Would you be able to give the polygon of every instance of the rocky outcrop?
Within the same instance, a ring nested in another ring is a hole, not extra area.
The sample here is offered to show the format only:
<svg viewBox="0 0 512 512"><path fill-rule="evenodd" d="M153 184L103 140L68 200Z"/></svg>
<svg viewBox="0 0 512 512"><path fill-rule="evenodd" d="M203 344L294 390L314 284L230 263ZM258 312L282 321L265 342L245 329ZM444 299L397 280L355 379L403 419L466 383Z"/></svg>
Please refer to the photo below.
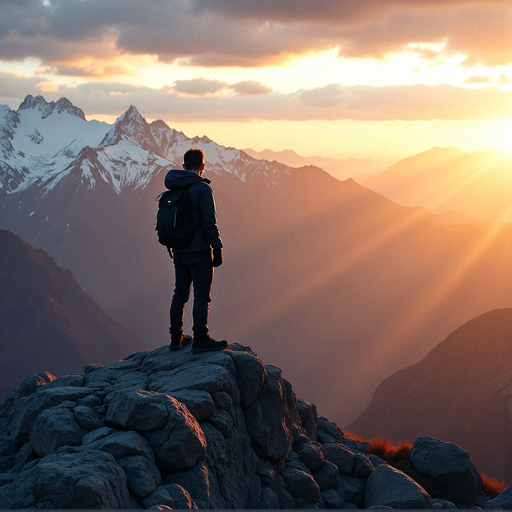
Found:
<svg viewBox="0 0 512 512"><path fill-rule="evenodd" d="M0 409L0 508L124 509L161 507L191 509L195 508L240 509L303 508L455 508L455 503L472 508L481 487L480 477L464 451L454 445L429 438L420 438L411 451L411 460L428 483L428 489L422 487L408 476L373 455L367 456L368 443L349 438L333 423L317 414L315 406L297 398L278 367L264 364L249 347L233 344L229 350L193 355L189 346L178 352L170 352L167 345L153 351L140 351L107 366L87 365L83 374L71 375L56 379L46 372L29 377L11 393Z"/></svg>

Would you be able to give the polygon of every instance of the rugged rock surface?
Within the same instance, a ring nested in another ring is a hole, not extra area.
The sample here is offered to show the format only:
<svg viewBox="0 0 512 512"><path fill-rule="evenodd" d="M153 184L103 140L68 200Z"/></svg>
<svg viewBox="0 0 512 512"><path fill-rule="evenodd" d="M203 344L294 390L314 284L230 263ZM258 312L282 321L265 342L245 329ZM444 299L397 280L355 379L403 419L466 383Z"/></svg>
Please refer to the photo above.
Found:
<svg viewBox="0 0 512 512"><path fill-rule="evenodd" d="M28 377L8 398L0 408L0 508L66 508L70 509L103 508L124 509L162 507L187 509L198 508L237 509L304 508L455 508L454 500L470 508L481 486L480 477L464 451L454 445L429 438L419 439L411 454L412 460L431 488L425 489L406 475L374 456L364 454L369 444L345 437L337 425L317 415L316 406L296 398L289 382L284 379L279 368L264 364L249 347L235 344L227 351L193 355L189 347L171 353L166 345L154 351L140 351L107 366L87 365L84 373L58 378L42 373ZM500 503L509 503L508 494L504 494ZM449 468L443 461L448 456Z"/></svg>

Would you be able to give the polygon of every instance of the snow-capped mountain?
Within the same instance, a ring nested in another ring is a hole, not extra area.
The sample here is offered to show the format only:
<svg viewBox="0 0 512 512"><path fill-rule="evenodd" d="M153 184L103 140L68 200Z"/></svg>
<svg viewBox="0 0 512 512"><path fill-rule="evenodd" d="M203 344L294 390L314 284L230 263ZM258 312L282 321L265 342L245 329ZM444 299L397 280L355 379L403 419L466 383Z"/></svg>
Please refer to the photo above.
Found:
<svg viewBox="0 0 512 512"><path fill-rule="evenodd" d="M44 185L65 175L65 171L80 154L84 147L97 147L110 127L106 124L95 121L87 122L82 111L63 98L57 102L47 103L41 95L35 98L28 96L16 112L5 106L0 110L0 141L2 152L0 159L0 187L7 192L17 192L25 189L38 182Z"/></svg>
<svg viewBox="0 0 512 512"><path fill-rule="evenodd" d="M230 173L245 181L247 176L264 172L268 175L276 172L276 166L257 160L238 150L218 145L206 137L190 139L181 132L171 129L162 121L158 120L150 124L140 115L135 106L131 106L113 125L96 121L87 121L82 110L74 106L65 98L49 103L41 96L33 97L28 95L17 111L0 105L0 140L2 151L0 162L0 188L9 193L16 193L37 184L43 195L70 177L80 187L91 189L103 182L119 193L126 187L137 189L144 188L155 174L163 169L181 165L183 153L192 147L204 149L209 170L217 174Z"/></svg>

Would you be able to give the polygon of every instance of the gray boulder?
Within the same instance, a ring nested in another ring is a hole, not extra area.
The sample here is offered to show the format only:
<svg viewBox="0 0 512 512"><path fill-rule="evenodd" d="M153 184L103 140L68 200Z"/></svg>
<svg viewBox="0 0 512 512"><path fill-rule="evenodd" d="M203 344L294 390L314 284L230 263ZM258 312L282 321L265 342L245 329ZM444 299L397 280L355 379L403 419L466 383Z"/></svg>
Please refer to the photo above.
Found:
<svg viewBox="0 0 512 512"><path fill-rule="evenodd" d="M163 428L148 431L143 434L153 451L159 468L164 471L171 471L189 468L206 457L206 440L203 432L198 423L185 406L170 396L166 396L165 403L167 414L167 421Z"/></svg>
<svg viewBox="0 0 512 512"><path fill-rule="evenodd" d="M126 484L126 476L121 467L116 464L112 455L97 451L83 451L85 452L53 454L28 464L15 478L12 482L0 488L0 505L6 509L43 508L68 509L102 509L106 508L117 509L131 508L131 499Z"/></svg>
<svg viewBox="0 0 512 512"><path fill-rule="evenodd" d="M24 466L33 461L39 458L36 452L35 452L31 443L27 441L15 456L14 461L13 471L16 472L20 471Z"/></svg>
<svg viewBox="0 0 512 512"><path fill-rule="evenodd" d="M512 510L512 484L504 490L495 498L485 504L484 509L499 509Z"/></svg>
<svg viewBox="0 0 512 512"><path fill-rule="evenodd" d="M73 408L73 412L76 420L79 426L84 430L89 432L103 427L105 426L98 413L90 407L79 405Z"/></svg>
<svg viewBox="0 0 512 512"><path fill-rule="evenodd" d="M161 481L161 476L159 471L155 464L145 457L140 455L132 455L119 459L117 462L123 469L126 475L128 488L132 496L138 499L144 498L151 494L157 488Z"/></svg>
<svg viewBox="0 0 512 512"><path fill-rule="evenodd" d="M186 407L199 423L200 422L214 414L215 410L215 405L211 395L207 391L193 390L182 390L173 392L172 392L171 396L186 406Z"/></svg>
<svg viewBox="0 0 512 512"><path fill-rule="evenodd" d="M322 491L327 489L331 487L337 479L339 475L338 467L334 464L328 461L324 461L321 467L312 473L315 480L319 486Z"/></svg>
<svg viewBox="0 0 512 512"><path fill-rule="evenodd" d="M168 491L165 486L158 486L153 492L142 500L142 506L146 509L151 508L155 508L160 506L164 506L172 509L176 508L176 503Z"/></svg>
<svg viewBox="0 0 512 512"><path fill-rule="evenodd" d="M192 468L180 471L174 471L163 475L162 483L176 502L177 508L218 508L212 502L210 496L210 486L211 482L209 469L204 462L199 462Z"/></svg>
<svg viewBox="0 0 512 512"><path fill-rule="evenodd" d="M332 438L338 443L342 443L344 434L341 430L335 423L322 416L318 418L318 430L320 430L327 434Z"/></svg>
<svg viewBox="0 0 512 512"><path fill-rule="evenodd" d="M262 488L261 479L257 474L254 474L249 484L249 489L246 506L245 508L250 509L258 509L263 496Z"/></svg>
<svg viewBox="0 0 512 512"><path fill-rule="evenodd" d="M426 478L428 482L427 490L433 498L442 499L457 503L472 504L482 486L482 480L474 465L473 465L467 452L455 444L442 441L428 436L417 438L412 447L410 457L412 463L420 475Z"/></svg>
<svg viewBox="0 0 512 512"><path fill-rule="evenodd" d="M354 465L351 473L355 476L363 477L367 477L371 474L374 469L374 467L370 459L360 452L355 452L355 456Z"/></svg>
<svg viewBox="0 0 512 512"><path fill-rule="evenodd" d="M80 399L92 393L94 389L75 387L58 387L46 389L44 385L39 391L28 396L19 399L14 402L9 421L10 433L11 438L16 446L21 446L27 441L36 419L39 414L46 409L55 407L66 401L76 402Z"/></svg>
<svg viewBox="0 0 512 512"><path fill-rule="evenodd" d="M177 368L171 371L160 371L149 376L148 383L148 389L154 391L166 394L171 395L176 391L187 390L200 390L213 394L219 391L226 391L232 398L235 403L239 403L240 397L235 378L231 372L222 366L205 362L188 362ZM225 355L232 364L231 357Z"/></svg>
<svg viewBox="0 0 512 512"><path fill-rule="evenodd" d="M325 508L330 509L342 509L345 504L342 494L333 489L327 489L321 491L321 497L325 505Z"/></svg>
<svg viewBox="0 0 512 512"><path fill-rule="evenodd" d="M41 457L54 453L59 448L63 446L79 446L84 436L87 432L81 428L75 418L73 410L67 407L60 406L51 408L45 410L39 415L34 423L29 439L35 452Z"/></svg>
<svg viewBox="0 0 512 512"><path fill-rule="evenodd" d="M82 387L84 382L84 378L83 374L71 374L73 375L68 375L60 377L53 381L47 383L45 389L50 389L54 387L69 387L67 386L76 387Z"/></svg>
<svg viewBox="0 0 512 512"><path fill-rule="evenodd" d="M298 498L304 500L308 503L315 503L319 501L320 497L320 489L318 485L310 474L295 468L288 468L281 472L281 476L285 483L287 489L294 499Z"/></svg>
<svg viewBox="0 0 512 512"><path fill-rule="evenodd" d="M121 459L128 456L138 455L143 456L154 463L155 458L152 450L148 443L142 436L137 433L132 431L122 432L118 432L112 429L105 428L94 431L85 436L82 441L82 450L98 450L109 453L117 460Z"/></svg>
<svg viewBox="0 0 512 512"><path fill-rule="evenodd" d="M296 398L288 382L283 379L279 367L266 365L267 378L259 395L252 405L244 411L246 426L254 449L257 455L277 462L285 459L290 452L293 439L292 433L293 419L295 412Z"/></svg>
<svg viewBox="0 0 512 512"><path fill-rule="evenodd" d="M39 372L24 379L20 385L16 388L12 394L15 400L28 396L36 392L36 391L49 383L57 380L57 377L46 371L42 372Z"/></svg>
<svg viewBox="0 0 512 512"><path fill-rule="evenodd" d="M176 509L197 509L198 507L186 489L181 486L177 484L168 484L164 486L164 487L170 495L174 501Z"/></svg>
<svg viewBox="0 0 512 512"><path fill-rule="evenodd" d="M364 508L365 489L366 479L350 475L340 474L338 478L335 482L332 487L337 490L342 494L343 498L346 503L345 507L350 504L356 505L359 508Z"/></svg>
<svg viewBox="0 0 512 512"><path fill-rule="evenodd" d="M252 354L245 352L232 352L232 358L236 368L237 382L240 393L240 406L244 409L252 405L261 392L266 376L266 370L264 365L258 357Z"/></svg>
<svg viewBox="0 0 512 512"><path fill-rule="evenodd" d="M108 406L107 413L104 420L107 425L112 425L130 430L147 431L163 428L166 424L168 420L167 402L171 398L160 393L131 388L126 390L118 391L112 394Z"/></svg>
<svg viewBox="0 0 512 512"><path fill-rule="evenodd" d="M341 474L342 473L349 475L351 474L355 463L356 456L350 449L343 445L332 443L326 443L321 448L324 458L324 459L336 465Z"/></svg>
<svg viewBox="0 0 512 512"><path fill-rule="evenodd" d="M280 509L292 509L296 508L293 497L288 490L286 484L281 475L277 475L276 480L276 494Z"/></svg>
<svg viewBox="0 0 512 512"><path fill-rule="evenodd" d="M297 399L296 408L296 412L300 420L301 425L304 430L311 441L317 441L317 436L318 424L319 424L316 406L305 401L306 400Z"/></svg>
<svg viewBox="0 0 512 512"><path fill-rule="evenodd" d="M365 508L377 506L386 506L395 509L428 509L432 508L431 498L422 487L409 477L400 471L388 465L380 465L375 469L367 480L365 491Z"/></svg>
<svg viewBox="0 0 512 512"><path fill-rule="evenodd" d="M211 507L227 509L246 508L251 479L256 470L259 460L251 446L251 441L245 428L244 417L241 408L238 407L232 410L233 416L229 416L227 410L219 409L216 413L221 412L230 417L232 422L233 426L227 434L216 425L210 422L211 418L201 424L207 443L207 462L209 475L210 497Z"/></svg>
<svg viewBox="0 0 512 512"><path fill-rule="evenodd" d="M324 457L319 444L308 443L301 445L299 453L301 461L306 465L309 470L314 471L320 468L324 461Z"/></svg>

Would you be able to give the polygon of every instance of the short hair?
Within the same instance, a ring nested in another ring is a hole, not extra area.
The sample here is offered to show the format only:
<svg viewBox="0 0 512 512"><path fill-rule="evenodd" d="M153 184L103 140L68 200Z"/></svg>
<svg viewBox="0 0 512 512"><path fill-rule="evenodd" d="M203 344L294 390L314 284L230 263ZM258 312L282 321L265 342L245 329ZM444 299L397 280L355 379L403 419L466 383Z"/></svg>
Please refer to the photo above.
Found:
<svg viewBox="0 0 512 512"><path fill-rule="evenodd" d="M204 163L204 154L202 150L197 148L193 148L189 150L184 154L184 165L187 170L198 170Z"/></svg>

